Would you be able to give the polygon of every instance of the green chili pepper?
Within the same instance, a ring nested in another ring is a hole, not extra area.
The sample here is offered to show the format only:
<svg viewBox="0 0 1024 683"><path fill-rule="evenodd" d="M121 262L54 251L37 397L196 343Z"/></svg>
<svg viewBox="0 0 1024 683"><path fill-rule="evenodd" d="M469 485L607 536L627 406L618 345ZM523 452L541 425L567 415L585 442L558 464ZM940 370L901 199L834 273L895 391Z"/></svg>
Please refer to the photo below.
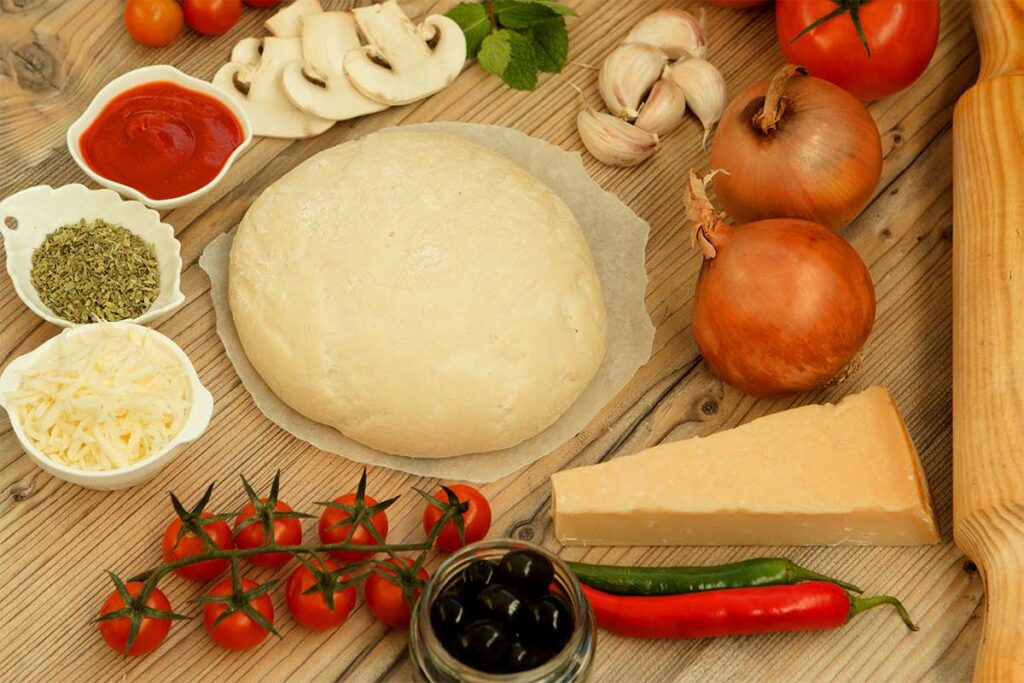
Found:
<svg viewBox="0 0 1024 683"><path fill-rule="evenodd" d="M805 581L824 581L833 583L847 590L860 593L861 589L852 584L828 577L800 566L785 558L757 558L724 565L705 566L648 567L601 565L571 562L566 562L582 583L607 592L622 595L665 595L700 592L720 589L793 584Z"/></svg>

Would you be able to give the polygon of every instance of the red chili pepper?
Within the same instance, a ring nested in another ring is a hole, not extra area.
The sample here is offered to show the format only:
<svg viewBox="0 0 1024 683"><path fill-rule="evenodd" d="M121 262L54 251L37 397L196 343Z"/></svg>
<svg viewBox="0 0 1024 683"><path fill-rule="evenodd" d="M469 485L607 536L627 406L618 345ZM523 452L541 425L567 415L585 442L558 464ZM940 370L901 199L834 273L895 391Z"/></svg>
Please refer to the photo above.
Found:
<svg viewBox="0 0 1024 683"><path fill-rule="evenodd" d="M856 614L882 604L893 605L910 630L918 630L897 598L885 595L866 598L853 597L834 583L811 581L802 584L728 589L686 594L658 596L627 596L611 594L583 585L583 589L593 609L598 625L605 630L628 637L684 639L790 631L823 630L840 627Z"/></svg>

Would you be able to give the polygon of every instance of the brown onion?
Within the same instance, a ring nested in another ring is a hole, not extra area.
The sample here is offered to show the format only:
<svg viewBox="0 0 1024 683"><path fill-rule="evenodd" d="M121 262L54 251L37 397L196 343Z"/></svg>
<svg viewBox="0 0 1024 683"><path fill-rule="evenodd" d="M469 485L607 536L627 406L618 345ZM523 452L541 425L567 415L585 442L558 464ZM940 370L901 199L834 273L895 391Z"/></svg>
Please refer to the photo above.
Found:
<svg viewBox="0 0 1024 683"><path fill-rule="evenodd" d="M750 86L731 102L722 117L711 150L711 167L728 171L729 175L717 175L713 187L724 210L737 221L743 223L766 218L804 218L836 230L850 223L867 205L879 181L882 165L881 142L875 122L861 102L842 89L826 81L808 76L789 80L795 73L806 73L801 68L787 65L773 79Z"/></svg>
<svg viewBox="0 0 1024 683"><path fill-rule="evenodd" d="M874 288L868 270L856 251L839 236L822 225L799 219L769 219L736 226L725 225L708 200L704 189L711 176L701 180L691 172L687 200L688 217L695 223L693 238L705 254L697 285L692 320L695 339L707 365L720 379L746 393L758 396L771 396L808 390L826 383L846 367L866 342L875 318Z"/></svg>

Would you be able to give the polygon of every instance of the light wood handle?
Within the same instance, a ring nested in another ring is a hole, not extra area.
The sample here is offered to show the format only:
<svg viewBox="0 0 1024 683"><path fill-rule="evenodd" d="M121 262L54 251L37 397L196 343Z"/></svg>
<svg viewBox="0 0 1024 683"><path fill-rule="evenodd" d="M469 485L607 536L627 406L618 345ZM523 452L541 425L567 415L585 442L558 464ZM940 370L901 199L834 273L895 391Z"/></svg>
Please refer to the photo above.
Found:
<svg viewBox="0 0 1024 683"><path fill-rule="evenodd" d="M954 112L954 359L953 382L954 534L958 546L978 564L985 584L987 611L975 673L975 681L1024 682L1024 0L975 0L971 8L982 60L978 83L961 98Z"/></svg>

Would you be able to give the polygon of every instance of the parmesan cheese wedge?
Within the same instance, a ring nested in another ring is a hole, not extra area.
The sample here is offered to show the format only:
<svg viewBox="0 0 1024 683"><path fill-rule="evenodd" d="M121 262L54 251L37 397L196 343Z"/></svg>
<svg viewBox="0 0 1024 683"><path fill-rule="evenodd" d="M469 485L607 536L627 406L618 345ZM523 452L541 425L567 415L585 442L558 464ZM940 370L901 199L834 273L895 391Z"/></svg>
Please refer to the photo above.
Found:
<svg viewBox="0 0 1024 683"><path fill-rule="evenodd" d="M601 464L558 472L552 476L555 534L564 545L897 545L936 544L940 539L923 470L905 424L887 390L876 386L831 405L809 405L762 417L744 425L705 437L669 443Z"/></svg>

